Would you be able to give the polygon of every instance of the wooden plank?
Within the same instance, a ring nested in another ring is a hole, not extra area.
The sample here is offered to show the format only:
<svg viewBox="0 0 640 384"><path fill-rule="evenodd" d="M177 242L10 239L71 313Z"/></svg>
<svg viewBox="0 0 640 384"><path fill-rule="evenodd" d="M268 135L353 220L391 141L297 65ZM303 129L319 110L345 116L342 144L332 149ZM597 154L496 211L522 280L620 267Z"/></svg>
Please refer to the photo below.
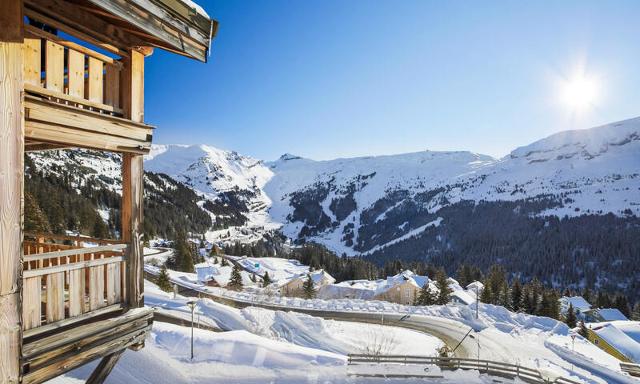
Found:
<svg viewBox="0 0 640 384"><path fill-rule="evenodd" d="M119 256L115 257L111 257L103 259L83 261L81 262L56 266L28 270L23 272L25 278L29 277L42 276L50 274L71 271L88 268L98 268L96 267L104 268L105 265L119 263L123 261L125 257Z"/></svg>
<svg viewBox="0 0 640 384"><path fill-rule="evenodd" d="M28 36L34 36L55 42L70 49L88 56L93 57L103 62L112 64L118 66L122 65L115 59L76 43L65 39L57 35L54 35L43 30L29 25L24 26Z"/></svg>
<svg viewBox="0 0 640 384"><path fill-rule="evenodd" d="M150 141L153 130L149 126L133 123L129 120L110 116L89 111L52 102L38 100L37 98L27 97L25 102L26 118L29 121L37 121L81 129L89 132L93 132L130 139L135 139L141 141Z"/></svg>
<svg viewBox="0 0 640 384"><path fill-rule="evenodd" d="M45 86L47 89L59 92L64 94L64 47L56 43L49 41L47 41L45 45Z"/></svg>
<svg viewBox="0 0 640 384"><path fill-rule="evenodd" d="M69 293L69 317L75 317L81 315L84 311L84 296L85 292L84 277L84 269L78 269L76 270L69 271L69 281L68 285Z"/></svg>
<svg viewBox="0 0 640 384"><path fill-rule="evenodd" d="M23 329L26 330L38 327L41 325L41 304L42 300L41 295L41 277L24 278L23 291Z"/></svg>
<svg viewBox="0 0 640 384"><path fill-rule="evenodd" d="M120 70L117 66L106 64L105 83L105 103L119 109L120 103Z"/></svg>
<svg viewBox="0 0 640 384"><path fill-rule="evenodd" d="M107 275L106 283L107 301L107 305L112 305L121 302L121 263L116 263L112 264L108 264L105 266Z"/></svg>
<svg viewBox="0 0 640 384"><path fill-rule="evenodd" d="M124 350L121 350L104 357L98 365L94 370L91 375L86 382L88 384L102 384L115 366L123 353L124 353Z"/></svg>
<svg viewBox="0 0 640 384"><path fill-rule="evenodd" d="M142 234L141 230L143 199L143 160L142 156L127 153L123 154L122 171L123 176L122 179L123 193L121 210L122 214L122 235L124 240L130 241L130 245L127 249L127 267L126 278L129 303L130 307L138 307L144 305L143 268L143 257L141 240Z"/></svg>
<svg viewBox="0 0 640 384"><path fill-rule="evenodd" d="M0 41L7 42L22 43L24 35L22 23L16 23L16 20L23 20L23 7L22 0L3 0L0 4L0 27Z"/></svg>
<svg viewBox="0 0 640 384"><path fill-rule="evenodd" d="M136 122L140 123L144 122L144 55L137 51L131 50L128 58L123 59L124 68L122 72L121 81L122 98L121 102L124 114L124 117Z"/></svg>
<svg viewBox="0 0 640 384"><path fill-rule="evenodd" d="M135 140L118 137L116 136L102 135L77 129L33 121L27 121L25 124L25 130L26 134L29 139L36 139L52 143L58 143L86 148L104 150L116 152L126 152L142 154L150 153L150 144Z"/></svg>
<svg viewBox="0 0 640 384"><path fill-rule="evenodd" d="M150 325L144 329L131 334L123 335L116 339L105 343L100 343L93 345L89 348L76 352L71 353L67 356L44 368L29 373L23 376L22 384L34 384L41 383L75 368L101 357L119 350L125 349L132 345L143 342L150 329Z"/></svg>
<svg viewBox="0 0 640 384"><path fill-rule="evenodd" d="M100 103L102 104L104 99L103 88L103 79L104 63L101 61L92 57L89 57L88 62L88 77L87 82L88 86L86 92L86 98L90 101Z"/></svg>
<svg viewBox="0 0 640 384"><path fill-rule="evenodd" d="M107 51L125 56L127 47L141 46L145 45L141 39L126 33L107 21L81 9L76 3L60 0L25 0L25 15L90 43Z"/></svg>
<svg viewBox="0 0 640 384"><path fill-rule="evenodd" d="M69 49L68 52L68 94L74 97L83 98L84 96L85 55L75 50Z"/></svg>
<svg viewBox="0 0 640 384"><path fill-rule="evenodd" d="M47 98L58 99L74 104L78 104L103 111L122 115L123 110L109 105L90 101L84 98L84 94L82 97L78 97L66 94L29 84L25 84L24 90L32 94L47 96ZM33 97L27 96L29 98L34 99Z"/></svg>
<svg viewBox="0 0 640 384"><path fill-rule="evenodd" d="M64 272L58 272L46 276L46 318L47 322L55 322L64 319Z"/></svg>
<svg viewBox="0 0 640 384"><path fill-rule="evenodd" d="M0 352L0 382L18 383L20 373L19 364L21 345L21 293L18 289L22 282L21 272L22 268L22 201L24 160L24 127L22 97L23 75L22 20L15 7L22 8L20 1L13 0L5 1L0 6L2 17L0 37L0 125L0 189ZM19 42L4 42L16 40Z"/></svg>
<svg viewBox="0 0 640 384"><path fill-rule="evenodd" d="M90 267L89 272L90 279L89 286L89 307L90 311L96 310L101 308L105 306L105 294L104 287L105 289L104 268L106 268L102 265L100 266Z"/></svg>
<svg viewBox="0 0 640 384"><path fill-rule="evenodd" d="M40 326L40 327L31 329L24 332L24 339L33 337L72 325L85 321L91 318L105 315L120 311L124 308L122 304L115 304L115 305L106 307L90 312L86 312L81 315L71 318L67 318L57 322Z"/></svg>
<svg viewBox="0 0 640 384"><path fill-rule="evenodd" d="M41 64L42 59L41 52L41 47L42 43L40 38L25 38L23 47L24 49L24 82L30 84L37 86L41 86L41 73L42 69Z"/></svg>
<svg viewBox="0 0 640 384"><path fill-rule="evenodd" d="M25 237L36 238L41 238L45 240L67 240L71 241L75 243L80 242L86 242L104 244L121 244L125 243L121 240L104 238L97 238L85 236L72 236L55 234L39 232L25 232L24 235ZM57 244L60 246L62 244Z"/></svg>
<svg viewBox="0 0 640 384"><path fill-rule="evenodd" d="M74 343L82 340L89 335L96 335L106 330L115 328L123 324L129 323L143 318L149 320L153 317L153 309L148 307L144 307L133 310L130 310L119 315L85 324L69 327L71 319L66 319L63 325L56 328L58 331L47 336L35 338L26 341L23 349L23 358L28 362L49 351L53 351L61 348L68 343ZM84 314L85 319L92 317L101 316L105 314L109 307L107 307L92 313ZM121 305L116 305L117 310L121 311L124 307Z"/></svg>
<svg viewBox="0 0 640 384"><path fill-rule="evenodd" d="M127 248L127 244L115 244L109 245L95 247L79 248L66 249L50 252L42 253L26 256L24 257L24 261L30 261L41 260L51 258L63 257L76 255L80 255L92 253L96 253L112 251L121 251Z"/></svg>

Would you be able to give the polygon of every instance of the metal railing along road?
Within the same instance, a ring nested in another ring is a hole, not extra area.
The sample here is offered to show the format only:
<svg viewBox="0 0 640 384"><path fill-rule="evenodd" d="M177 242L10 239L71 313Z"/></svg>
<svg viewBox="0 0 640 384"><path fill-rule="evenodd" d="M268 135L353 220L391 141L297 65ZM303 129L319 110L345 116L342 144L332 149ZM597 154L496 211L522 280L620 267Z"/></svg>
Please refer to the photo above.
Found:
<svg viewBox="0 0 640 384"><path fill-rule="evenodd" d="M535 369L507 363L488 360L448 357L434 357L407 355L381 355L351 354L348 357L348 365L377 364L434 365L443 370L455 370L459 369L468 370L476 370L482 373L511 379L518 378L529 383L534 383L547 384L551 383L564 384L578 384L580 383L566 378L561 377L551 380L544 378L540 371ZM356 376L381 376L377 373L373 374L357 373ZM394 377L401 376L394 372ZM415 376L415 374L407 374L407 376Z"/></svg>

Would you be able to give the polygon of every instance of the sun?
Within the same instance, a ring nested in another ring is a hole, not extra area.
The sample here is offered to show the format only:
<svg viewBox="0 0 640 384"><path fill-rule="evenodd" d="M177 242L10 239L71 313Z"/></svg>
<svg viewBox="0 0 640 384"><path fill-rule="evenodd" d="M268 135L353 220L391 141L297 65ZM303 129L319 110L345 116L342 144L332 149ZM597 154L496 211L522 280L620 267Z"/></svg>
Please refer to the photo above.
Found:
<svg viewBox="0 0 640 384"><path fill-rule="evenodd" d="M561 87L561 99L567 106L573 110L584 110L592 107L598 98L599 90L598 84L596 80L583 74L579 74L565 80Z"/></svg>

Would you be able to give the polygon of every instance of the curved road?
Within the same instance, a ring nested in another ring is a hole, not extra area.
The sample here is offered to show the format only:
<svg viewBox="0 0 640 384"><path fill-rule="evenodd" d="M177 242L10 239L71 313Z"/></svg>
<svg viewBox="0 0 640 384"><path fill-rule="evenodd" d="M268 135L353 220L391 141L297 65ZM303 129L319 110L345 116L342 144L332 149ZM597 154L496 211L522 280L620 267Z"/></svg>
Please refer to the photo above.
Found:
<svg viewBox="0 0 640 384"><path fill-rule="evenodd" d="M219 296L209 292L204 292L181 286L179 281L171 281L179 286L179 293L185 293L191 296L200 297L206 297L220 303L238 308L253 306L273 310L298 312L333 320L371 323L406 328L429 334L439 338L451 349L457 348L454 353L456 357L469 358L477 358L477 344L473 338L464 336L471 330L468 326L455 321L443 318L419 315L386 314L365 312L346 312L288 307L267 303L240 300L233 298ZM458 346L462 339L462 343Z"/></svg>

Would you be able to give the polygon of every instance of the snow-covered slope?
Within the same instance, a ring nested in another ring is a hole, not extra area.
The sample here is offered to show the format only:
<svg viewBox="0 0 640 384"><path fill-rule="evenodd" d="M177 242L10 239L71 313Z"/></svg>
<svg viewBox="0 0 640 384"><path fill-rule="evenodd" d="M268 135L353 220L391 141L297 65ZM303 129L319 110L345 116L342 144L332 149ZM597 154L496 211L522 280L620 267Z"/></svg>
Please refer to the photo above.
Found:
<svg viewBox="0 0 640 384"><path fill-rule="evenodd" d="M621 216L640 215L640 117L595 128L562 132L515 150L502 159L469 152L438 152L428 151L397 155L315 161L288 154L273 162L268 163L204 145L156 145L146 159L146 169L164 173L192 187L202 195L238 207L246 219L244 223L235 222L208 234L214 239L256 240L264 232L280 227L289 238L318 241L340 253L353 254L371 253L436 228L443 222L438 211L464 201L481 202L527 202L536 206L527 208L526 215L542 217L552 215L557 217L612 213ZM214 220L225 218L225 212L213 212Z"/></svg>
<svg viewBox="0 0 640 384"><path fill-rule="evenodd" d="M272 171L260 161L246 156L242 156L235 152L222 150L206 145L154 145L151 151L145 158L145 168L150 171L166 174L191 187L206 199L220 203L223 207L202 206L210 211L214 224L214 230L208 234L211 239L231 238L235 240L253 241L259 239L264 232L279 228L279 224L272 222L266 210L272 202L263 190L264 185L273 176Z"/></svg>

